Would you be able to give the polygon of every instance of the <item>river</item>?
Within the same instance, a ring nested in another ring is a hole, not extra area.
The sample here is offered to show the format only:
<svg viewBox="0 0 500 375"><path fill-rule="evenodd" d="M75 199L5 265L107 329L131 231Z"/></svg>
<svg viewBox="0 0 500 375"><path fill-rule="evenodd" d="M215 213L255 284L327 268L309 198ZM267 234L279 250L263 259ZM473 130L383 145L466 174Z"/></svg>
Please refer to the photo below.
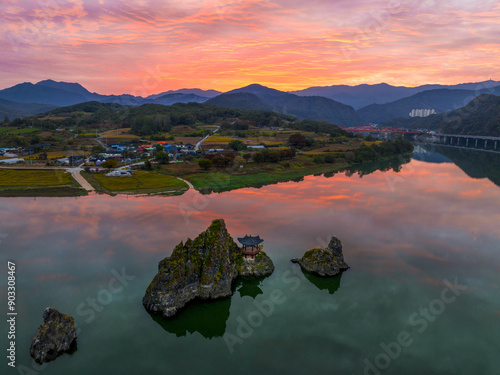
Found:
<svg viewBox="0 0 500 375"><path fill-rule="evenodd" d="M411 162L393 170L338 173L330 177L310 176L298 181L203 196L192 190L179 197L137 197L96 195L74 198L0 198L0 237L2 276L0 294L6 312L7 302L7 260L16 263L16 369L8 368L5 354L0 365L4 374L277 374L500 374L500 198L498 156L463 150L458 153L429 146L418 147ZM157 270L158 261L170 254L175 245L204 231L214 218L224 218L231 236L260 235L277 269L269 279L237 283L232 298L211 303L194 303L172 321L164 321L147 313L140 301ZM78 327L78 349L42 366L33 363L29 355L30 343L42 321L42 313L48 305L74 317ZM333 234L342 239L345 261L352 267L334 280L306 276L289 260L312 248L325 246ZM3 354L8 346L6 322L0 342Z"/></svg>

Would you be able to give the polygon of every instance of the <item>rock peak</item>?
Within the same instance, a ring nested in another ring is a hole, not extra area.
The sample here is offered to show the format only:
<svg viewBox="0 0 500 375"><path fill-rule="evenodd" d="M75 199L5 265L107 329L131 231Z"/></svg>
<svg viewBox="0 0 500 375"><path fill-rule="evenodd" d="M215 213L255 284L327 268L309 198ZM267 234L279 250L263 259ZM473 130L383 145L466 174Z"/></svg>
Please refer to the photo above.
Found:
<svg viewBox="0 0 500 375"><path fill-rule="evenodd" d="M291 261L300 265L303 271L320 276L327 277L338 275L340 272L349 268L343 257L342 243L338 237L332 236L331 240L326 248L317 248L307 251L302 258L293 258Z"/></svg>
<svg viewBox="0 0 500 375"><path fill-rule="evenodd" d="M211 225L194 239L179 243L175 248L171 256L159 261L158 272L148 287L143 298L143 305L149 312L160 313L167 318L173 316L190 301L196 299L201 299L205 300L223 298L231 295L233 281L239 276L265 276L271 274L274 269L272 262L264 253L254 262L245 260L240 249L228 232L223 219L217 219L212 221Z"/></svg>

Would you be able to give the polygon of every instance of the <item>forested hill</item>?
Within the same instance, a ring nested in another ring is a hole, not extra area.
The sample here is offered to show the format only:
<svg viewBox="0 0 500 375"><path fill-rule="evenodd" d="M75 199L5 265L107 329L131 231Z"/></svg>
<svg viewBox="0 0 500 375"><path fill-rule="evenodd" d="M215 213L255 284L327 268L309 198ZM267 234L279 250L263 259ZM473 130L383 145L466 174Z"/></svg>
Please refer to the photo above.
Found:
<svg viewBox="0 0 500 375"><path fill-rule="evenodd" d="M399 118L384 122L382 127L398 127L412 129L425 129L434 130L446 134L480 135L493 136L500 136L500 97L495 95L483 94L476 98L465 106L459 109L422 118L417 118L407 119Z"/></svg>
<svg viewBox="0 0 500 375"><path fill-rule="evenodd" d="M325 121L339 125L350 126L354 126L363 124L363 120L352 107L327 98L318 96L302 97L266 87L258 84L253 84L242 88L236 89L212 99L207 102L227 107L241 106L243 102L247 109L249 105L257 106L261 109L267 108L271 108L274 112L290 114L300 119L307 119L317 121Z"/></svg>
<svg viewBox="0 0 500 375"><path fill-rule="evenodd" d="M154 104L147 104L140 106L125 106L113 103L102 103L93 101L55 109L46 113L22 119L16 119L12 124L20 127L32 124L44 128L69 127L73 128L94 126L100 124L119 124L125 128L130 127L132 133L141 136L170 131L174 126L184 125L191 126L198 124L222 124L227 127L246 127L250 124L256 126L285 127L292 129L341 135L347 134L335 125L324 122L308 120L299 120L292 116L269 111L226 108L208 104L190 103L179 103L169 106Z"/></svg>

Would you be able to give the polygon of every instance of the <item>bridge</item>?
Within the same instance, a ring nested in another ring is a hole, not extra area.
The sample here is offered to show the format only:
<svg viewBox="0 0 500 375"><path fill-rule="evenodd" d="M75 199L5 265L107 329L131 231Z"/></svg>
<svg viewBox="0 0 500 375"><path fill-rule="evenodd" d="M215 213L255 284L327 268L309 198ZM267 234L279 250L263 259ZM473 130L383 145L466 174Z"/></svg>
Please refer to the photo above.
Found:
<svg viewBox="0 0 500 375"><path fill-rule="evenodd" d="M428 135L424 135L420 138L426 142L434 143L451 146L477 149L495 151L499 150L500 142L500 137L470 135L444 134L430 134Z"/></svg>
<svg viewBox="0 0 500 375"><path fill-rule="evenodd" d="M390 127L379 129L371 125L361 125L351 128L343 126L338 126L342 129L349 132L366 135L370 134L378 138L386 138L391 134L399 134L405 136L411 136L411 139L424 142L435 143L449 146L469 148L492 151L500 151L500 137L469 135L447 134L430 134L414 131L408 131Z"/></svg>

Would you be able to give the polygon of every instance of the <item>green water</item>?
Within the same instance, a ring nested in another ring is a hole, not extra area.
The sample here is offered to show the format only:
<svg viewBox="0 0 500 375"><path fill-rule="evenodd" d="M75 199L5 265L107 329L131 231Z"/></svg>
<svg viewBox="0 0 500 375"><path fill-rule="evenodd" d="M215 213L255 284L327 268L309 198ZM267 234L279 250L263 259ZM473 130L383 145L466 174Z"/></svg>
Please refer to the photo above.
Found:
<svg viewBox="0 0 500 375"><path fill-rule="evenodd" d="M414 160L399 171L375 172L362 176L340 173L331 177L311 176L301 181L204 196L192 191L178 197L113 197L96 195L76 198L1 198L0 236L2 275L0 295L6 313L7 260L17 263L16 369L8 368L6 355L0 364L2 374L386 374L500 374L500 295L500 190L486 175L473 178L452 162L436 163ZM247 234L260 235L277 268L271 278L238 282L230 299L207 303L193 303L174 320L165 321L147 313L140 302L147 286L156 273L158 261L169 254L176 244L203 231L213 219L223 217L233 238ZM47 305L74 316L79 329L77 350L45 365L32 364L28 349ZM331 235L337 235L343 242L345 259L351 268L335 279L322 279L303 274L290 259L313 247L325 246ZM8 326L5 322L0 347L6 354Z"/></svg>

